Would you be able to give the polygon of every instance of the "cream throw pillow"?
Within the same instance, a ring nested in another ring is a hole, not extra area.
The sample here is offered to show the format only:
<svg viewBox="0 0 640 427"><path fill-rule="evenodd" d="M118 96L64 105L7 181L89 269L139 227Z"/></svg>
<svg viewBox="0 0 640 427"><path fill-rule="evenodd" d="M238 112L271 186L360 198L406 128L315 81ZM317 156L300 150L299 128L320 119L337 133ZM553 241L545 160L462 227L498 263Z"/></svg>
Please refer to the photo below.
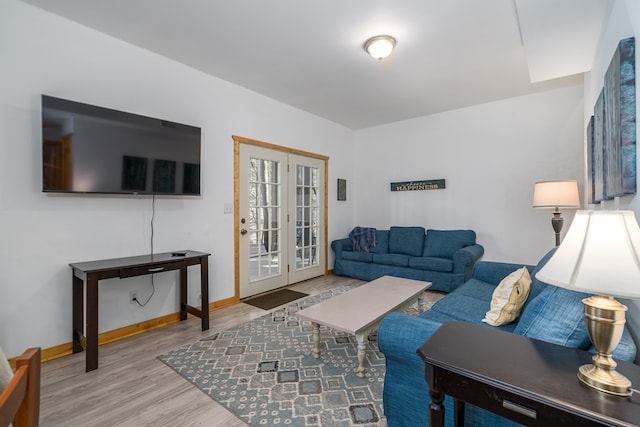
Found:
<svg viewBox="0 0 640 427"><path fill-rule="evenodd" d="M531 279L528 271L525 266L513 272L503 279L493 292L490 309L486 314L482 321L493 326L498 326L512 322L518 317L523 306L526 301L530 291Z"/></svg>
<svg viewBox="0 0 640 427"><path fill-rule="evenodd" d="M2 392L11 380L14 374L9 364L7 359L0 347L0 392Z"/></svg>

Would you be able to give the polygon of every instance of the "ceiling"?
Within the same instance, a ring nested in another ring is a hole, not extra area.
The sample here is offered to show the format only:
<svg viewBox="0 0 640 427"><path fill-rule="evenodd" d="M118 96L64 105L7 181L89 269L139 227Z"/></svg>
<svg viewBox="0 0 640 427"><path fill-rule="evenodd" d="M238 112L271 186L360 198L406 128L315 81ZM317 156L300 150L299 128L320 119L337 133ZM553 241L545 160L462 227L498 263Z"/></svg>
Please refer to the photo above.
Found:
<svg viewBox="0 0 640 427"><path fill-rule="evenodd" d="M22 0L28 3L177 61L211 75L353 129L359 129L579 83L583 72L590 70L602 25L612 7L610 0L236 0ZM368 37L387 33L398 39L396 48L388 59L377 61L368 56L361 47Z"/></svg>

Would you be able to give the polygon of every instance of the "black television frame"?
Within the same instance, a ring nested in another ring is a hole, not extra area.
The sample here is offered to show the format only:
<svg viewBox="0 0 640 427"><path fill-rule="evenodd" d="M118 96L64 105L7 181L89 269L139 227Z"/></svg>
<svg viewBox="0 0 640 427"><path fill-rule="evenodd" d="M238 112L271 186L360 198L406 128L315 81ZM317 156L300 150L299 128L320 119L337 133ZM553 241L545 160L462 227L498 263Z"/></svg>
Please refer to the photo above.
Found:
<svg viewBox="0 0 640 427"><path fill-rule="evenodd" d="M202 131L199 127L55 97L42 94L41 108L42 154L42 192L47 193L132 195L201 196ZM78 171L78 162L87 164L86 169L79 168L86 175L95 174L93 181L85 179L84 184L75 176ZM108 132L114 132L118 137L116 142L108 139ZM78 160L82 156L75 151L82 151L84 160ZM121 152L112 147L118 145ZM105 154L100 157L104 148ZM84 125L84 133L80 131Z"/></svg>

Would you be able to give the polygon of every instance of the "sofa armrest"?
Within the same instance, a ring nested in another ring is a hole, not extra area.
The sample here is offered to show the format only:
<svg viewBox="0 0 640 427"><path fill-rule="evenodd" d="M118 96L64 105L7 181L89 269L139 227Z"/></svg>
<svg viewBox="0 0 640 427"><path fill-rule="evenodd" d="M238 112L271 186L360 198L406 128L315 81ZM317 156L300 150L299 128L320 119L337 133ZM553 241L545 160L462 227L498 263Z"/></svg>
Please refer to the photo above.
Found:
<svg viewBox="0 0 640 427"><path fill-rule="evenodd" d="M484 253L484 247L478 244L473 244L457 250L453 255L454 273L464 273L464 281L468 280L472 274L474 264L481 258Z"/></svg>
<svg viewBox="0 0 640 427"><path fill-rule="evenodd" d="M352 250L353 246L352 242L350 238L345 238L341 239L335 240L331 243L331 248L332 248L335 254L336 258L341 257L341 254L343 250Z"/></svg>
<svg viewBox="0 0 640 427"><path fill-rule="evenodd" d="M345 275L346 271L343 262L342 254L343 250L352 250L353 248L352 242L350 238L345 238L341 239L335 240L331 243L331 247L335 254L333 270L333 273L337 275Z"/></svg>
<svg viewBox="0 0 640 427"><path fill-rule="evenodd" d="M506 263L490 261L480 261L475 264L472 277L486 283L497 285L508 275L516 270L525 266L531 275L536 266L522 264Z"/></svg>
<svg viewBox="0 0 640 427"><path fill-rule="evenodd" d="M441 326L441 323L424 318L412 316L403 313L393 312L386 315L383 319L379 327L377 336L379 349L387 358L399 361L404 364L412 365L420 371L424 371L424 363L420 358L416 352L421 345Z"/></svg>

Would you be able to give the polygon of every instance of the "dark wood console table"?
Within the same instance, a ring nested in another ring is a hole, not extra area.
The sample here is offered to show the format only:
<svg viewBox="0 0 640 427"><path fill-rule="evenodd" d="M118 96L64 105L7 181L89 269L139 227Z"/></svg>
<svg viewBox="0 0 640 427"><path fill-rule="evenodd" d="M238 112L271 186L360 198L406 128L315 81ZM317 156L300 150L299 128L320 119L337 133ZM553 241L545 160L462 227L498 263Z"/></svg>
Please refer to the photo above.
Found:
<svg viewBox="0 0 640 427"><path fill-rule="evenodd" d="M73 271L73 315L72 325L73 341L73 353L83 351L82 340L86 338L86 368L87 372L98 368L98 280L114 278L126 278L176 270L180 270L180 320L187 320L187 313L200 317L203 331L209 329L208 272L208 258L211 254L187 250L178 252L138 256L123 258L74 263L69 264ZM187 304L187 266L200 265L201 279L201 310ZM84 283L86 283L86 337L83 326L85 314L84 305Z"/></svg>
<svg viewBox="0 0 640 427"><path fill-rule="evenodd" d="M640 422L640 395L636 392L630 397L619 397L600 392L584 385L577 378L578 367L591 362L591 353L535 340L485 327L462 322L446 322L417 350L418 354L425 362L425 377L430 387L431 402L429 406L431 426L444 426L444 407L443 402L445 394L454 398L454 415L456 426L464 426L464 410L465 402L525 425L538 426L566 425L575 426L607 425L612 426L637 426ZM640 388L640 366L618 360L618 371L629 378L635 388Z"/></svg>

